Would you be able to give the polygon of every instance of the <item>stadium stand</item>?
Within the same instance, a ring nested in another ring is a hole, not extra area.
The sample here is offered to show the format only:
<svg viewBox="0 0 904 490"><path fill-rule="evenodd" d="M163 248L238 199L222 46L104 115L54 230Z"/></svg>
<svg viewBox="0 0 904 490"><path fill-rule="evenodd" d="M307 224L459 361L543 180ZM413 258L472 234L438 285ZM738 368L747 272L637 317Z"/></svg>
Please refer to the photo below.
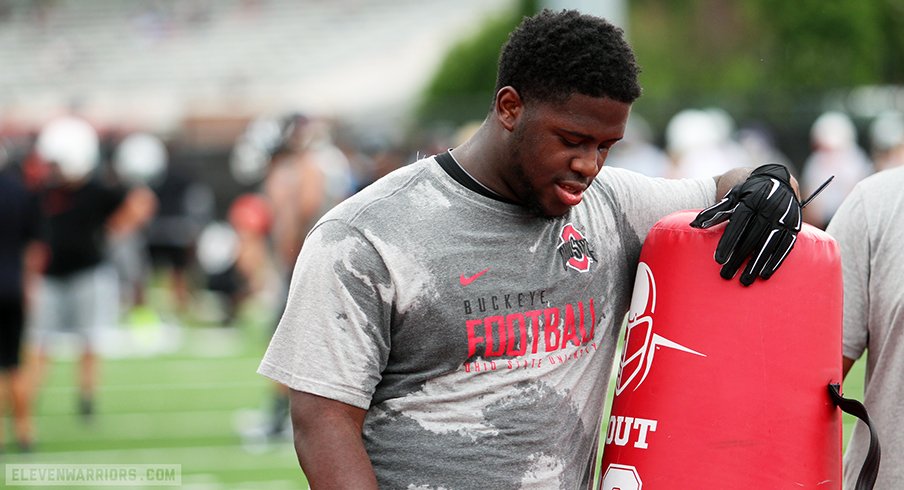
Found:
<svg viewBox="0 0 904 490"><path fill-rule="evenodd" d="M120 2L116 0L64 0L48 1L0 0L0 104L9 113L27 104L30 117L47 117L41 112L78 101L101 120L145 113L159 119L178 117L185 111L214 112L221 109L259 111L290 105L340 113L412 98L412 90L424 81L448 45L458 39L480 19L512 4L512 0L462 0L452 3L439 0L388 0L377 2L362 0L253 0Z"/></svg>

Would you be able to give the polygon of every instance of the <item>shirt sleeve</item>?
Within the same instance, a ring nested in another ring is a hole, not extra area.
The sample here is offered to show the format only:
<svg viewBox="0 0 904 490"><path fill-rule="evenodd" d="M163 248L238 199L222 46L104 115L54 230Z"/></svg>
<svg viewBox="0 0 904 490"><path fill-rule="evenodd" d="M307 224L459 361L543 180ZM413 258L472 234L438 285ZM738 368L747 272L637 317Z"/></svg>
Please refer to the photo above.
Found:
<svg viewBox="0 0 904 490"><path fill-rule="evenodd" d="M595 180L610 188L621 209L624 211L628 224L636 233L641 242L655 223L667 215L675 212L689 209L700 210L714 203L716 199L716 186L714 178L678 179L654 178L624 169L604 167L605 173Z"/></svg>
<svg viewBox="0 0 904 490"><path fill-rule="evenodd" d="M868 345L869 284L870 244L867 217L864 211L861 192L856 187L835 213L826 231L839 242L843 274L843 356L855 360L862 355Z"/></svg>
<svg viewBox="0 0 904 490"><path fill-rule="evenodd" d="M360 231L340 221L326 221L317 226L306 239L294 269L287 306L257 372L295 390L315 394L367 410L388 358L390 346L390 321L394 291L387 268L378 252Z"/></svg>

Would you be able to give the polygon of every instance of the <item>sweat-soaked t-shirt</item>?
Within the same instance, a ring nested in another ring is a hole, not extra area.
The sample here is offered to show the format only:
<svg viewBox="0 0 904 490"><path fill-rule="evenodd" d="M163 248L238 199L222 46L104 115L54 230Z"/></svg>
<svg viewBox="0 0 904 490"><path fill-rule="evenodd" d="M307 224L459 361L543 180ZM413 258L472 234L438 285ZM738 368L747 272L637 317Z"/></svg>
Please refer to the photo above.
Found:
<svg viewBox="0 0 904 490"><path fill-rule="evenodd" d="M297 390L315 394L368 410L362 436L381 488L466 489L587 488L592 481L599 429L621 322L627 310L642 242L649 228L660 218L676 210L705 207L715 200L715 181L653 179L624 170L604 168L577 206L556 219L538 218L520 206L500 202L470 190L449 176L432 157L391 173L338 206L321 219L306 240L295 268L287 307L258 372Z"/></svg>

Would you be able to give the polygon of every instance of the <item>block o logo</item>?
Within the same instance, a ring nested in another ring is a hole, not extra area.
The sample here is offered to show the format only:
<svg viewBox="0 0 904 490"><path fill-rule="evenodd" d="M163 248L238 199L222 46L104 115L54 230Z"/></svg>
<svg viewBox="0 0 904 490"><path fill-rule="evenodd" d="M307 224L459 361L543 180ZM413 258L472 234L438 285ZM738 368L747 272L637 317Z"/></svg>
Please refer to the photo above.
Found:
<svg viewBox="0 0 904 490"><path fill-rule="evenodd" d="M642 486L642 482L635 467L613 463L608 466L600 484L599 490L641 490Z"/></svg>
<svg viewBox="0 0 904 490"><path fill-rule="evenodd" d="M663 347L705 357L706 355L654 333L654 318L657 297L656 282L651 268L645 262L639 262L631 303L628 311L624 345L615 387L615 396L618 396L629 387L639 374L640 380L633 384L636 391L644 381L650 372L657 350Z"/></svg>

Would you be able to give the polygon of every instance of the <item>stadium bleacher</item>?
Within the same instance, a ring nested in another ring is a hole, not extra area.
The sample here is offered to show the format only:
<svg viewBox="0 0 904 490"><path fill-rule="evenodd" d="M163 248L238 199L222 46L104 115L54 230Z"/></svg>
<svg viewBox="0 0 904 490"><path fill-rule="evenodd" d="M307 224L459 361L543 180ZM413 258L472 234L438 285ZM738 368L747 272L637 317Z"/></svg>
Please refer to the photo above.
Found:
<svg viewBox="0 0 904 490"><path fill-rule="evenodd" d="M226 110L256 112L291 106L338 113L358 112L411 100L414 91L423 83L448 46L487 16L512 4L512 0L388 0L377 2L361 0L256 0L123 2L115 0L59 0L51 2L4 0L0 22L0 114L20 114L27 105L29 118L42 118L75 100L98 119L156 118L161 123L189 112L212 113Z"/></svg>

